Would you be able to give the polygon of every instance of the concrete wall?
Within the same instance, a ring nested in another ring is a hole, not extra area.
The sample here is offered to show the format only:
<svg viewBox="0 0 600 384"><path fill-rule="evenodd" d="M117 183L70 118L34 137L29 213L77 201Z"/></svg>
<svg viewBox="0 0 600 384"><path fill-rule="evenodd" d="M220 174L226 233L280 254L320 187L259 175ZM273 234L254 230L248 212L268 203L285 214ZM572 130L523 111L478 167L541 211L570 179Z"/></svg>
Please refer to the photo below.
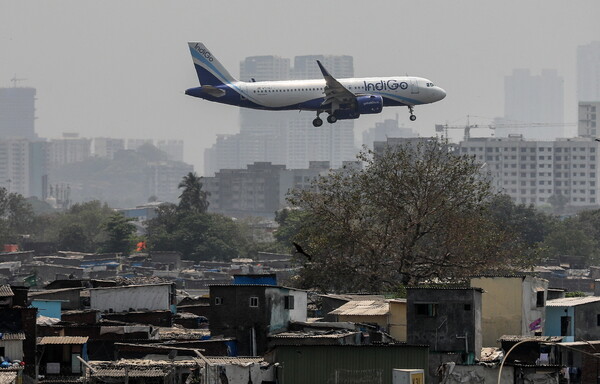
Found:
<svg viewBox="0 0 600 384"><path fill-rule="evenodd" d="M390 309L389 326L388 326L390 335L397 340L405 342L407 339L407 331L406 302L402 302L390 300Z"/></svg>
<svg viewBox="0 0 600 384"><path fill-rule="evenodd" d="M483 288L485 292L482 296L482 342L484 347L491 347L499 345L497 339L503 335L509 334L516 335L521 335L521 323L523 302L522 287L523 277L479 277L471 279L471 287Z"/></svg>
<svg viewBox="0 0 600 384"><path fill-rule="evenodd" d="M99 310L103 312L105 311L122 312L133 310L171 310L171 284L165 284L163 285L128 286L111 288L100 288L90 289L90 308Z"/></svg>
<svg viewBox="0 0 600 384"><path fill-rule="evenodd" d="M538 319L542 320L540 329L544 328L546 308L545 304L547 296L548 280L537 278L531 276L527 276L523 281L523 303L522 314L521 331L520 335L528 335L532 336L535 334L535 330L530 330L529 325ZM538 307L537 300L537 293L543 291L544 293L544 304Z"/></svg>
<svg viewBox="0 0 600 384"><path fill-rule="evenodd" d="M288 294L294 297L294 309L289 310L289 321L295 321L306 322L307 318L307 292L303 291L294 290L290 290Z"/></svg>
<svg viewBox="0 0 600 384"><path fill-rule="evenodd" d="M600 340L600 328L598 325L598 321L600 314L600 301L591 303L579 305L575 307L574 326L575 327L574 332L575 340Z"/></svg>
<svg viewBox="0 0 600 384"><path fill-rule="evenodd" d="M0 340L0 347L4 347L4 357L10 361L15 360L23 360L23 340Z"/></svg>
<svg viewBox="0 0 600 384"><path fill-rule="evenodd" d="M487 383L496 383L498 378L498 367L490 368L484 366L462 365L456 365L446 379L445 384ZM502 372L501 383L514 383L514 368L510 366L504 366Z"/></svg>

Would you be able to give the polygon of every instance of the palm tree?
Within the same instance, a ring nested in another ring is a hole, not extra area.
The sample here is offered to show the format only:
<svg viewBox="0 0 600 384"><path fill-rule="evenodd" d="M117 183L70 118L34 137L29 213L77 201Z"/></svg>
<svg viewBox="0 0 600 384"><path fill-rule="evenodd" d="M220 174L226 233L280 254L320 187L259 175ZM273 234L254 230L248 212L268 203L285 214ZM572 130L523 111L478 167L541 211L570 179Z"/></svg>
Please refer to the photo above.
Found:
<svg viewBox="0 0 600 384"><path fill-rule="evenodd" d="M197 176L195 172L191 172L184 176L177 188L184 189L179 197L180 201L178 207L179 209L203 213L207 211L209 204L208 199L209 193L201 189L203 185L201 181L202 177Z"/></svg>

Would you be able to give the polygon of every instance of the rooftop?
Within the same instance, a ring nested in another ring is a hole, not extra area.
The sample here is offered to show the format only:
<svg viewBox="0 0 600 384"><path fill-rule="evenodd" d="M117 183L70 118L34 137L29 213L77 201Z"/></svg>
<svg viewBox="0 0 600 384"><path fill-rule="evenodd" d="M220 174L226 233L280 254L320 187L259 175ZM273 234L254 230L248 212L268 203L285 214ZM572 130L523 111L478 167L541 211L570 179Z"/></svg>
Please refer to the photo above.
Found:
<svg viewBox="0 0 600 384"><path fill-rule="evenodd" d="M10 286L8 285L1 285L0 288L0 297L10 297L14 296L14 294Z"/></svg>
<svg viewBox="0 0 600 384"><path fill-rule="evenodd" d="M600 297L596 296L587 296L585 297L576 297L562 298L550 300L547 301L546 304L547 307L569 307L587 304L596 302L600 301Z"/></svg>
<svg viewBox="0 0 600 384"><path fill-rule="evenodd" d="M376 316L387 315L389 312L389 303L385 301L381 300L360 300L356 301L351 301L332 311L328 314L339 315L347 315Z"/></svg>
<svg viewBox="0 0 600 384"><path fill-rule="evenodd" d="M88 343L87 342L89 338L86 336L45 336L38 341L38 345L75 345Z"/></svg>

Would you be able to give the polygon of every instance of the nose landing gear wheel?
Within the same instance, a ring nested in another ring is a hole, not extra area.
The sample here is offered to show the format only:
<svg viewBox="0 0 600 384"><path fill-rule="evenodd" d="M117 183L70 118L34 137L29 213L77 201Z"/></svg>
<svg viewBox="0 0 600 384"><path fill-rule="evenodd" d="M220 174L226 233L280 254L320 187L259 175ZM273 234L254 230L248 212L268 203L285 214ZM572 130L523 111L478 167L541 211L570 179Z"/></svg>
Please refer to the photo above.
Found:
<svg viewBox="0 0 600 384"><path fill-rule="evenodd" d="M336 116L332 115L329 115L327 118L327 122L331 124L334 124L338 120Z"/></svg>
<svg viewBox="0 0 600 384"><path fill-rule="evenodd" d="M322 126L323 122L324 121L320 118L318 117L313 120L313 125L314 127L318 127Z"/></svg>

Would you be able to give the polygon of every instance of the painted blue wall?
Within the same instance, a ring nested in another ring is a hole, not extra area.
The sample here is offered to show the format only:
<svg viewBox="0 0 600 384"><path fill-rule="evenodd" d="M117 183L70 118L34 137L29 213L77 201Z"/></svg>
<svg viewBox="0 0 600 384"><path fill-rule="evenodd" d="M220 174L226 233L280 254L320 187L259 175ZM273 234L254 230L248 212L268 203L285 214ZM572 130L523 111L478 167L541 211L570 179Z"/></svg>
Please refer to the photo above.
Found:
<svg viewBox="0 0 600 384"><path fill-rule="evenodd" d="M33 300L30 307L34 307L38 309L37 316L38 317L42 315L48 317L61 319L61 313L62 303L61 301L43 300Z"/></svg>
<svg viewBox="0 0 600 384"><path fill-rule="evenodd" d="M561 336L561 316L570 316L571 318L569 336L567 336L562 340L565 342L570 342L574 341L574 330L575 332L574 324L575 320L574 309L576 307L569 307L566 306L562 307L546 307L546 317L544 333L545 336Z"/></svg>

